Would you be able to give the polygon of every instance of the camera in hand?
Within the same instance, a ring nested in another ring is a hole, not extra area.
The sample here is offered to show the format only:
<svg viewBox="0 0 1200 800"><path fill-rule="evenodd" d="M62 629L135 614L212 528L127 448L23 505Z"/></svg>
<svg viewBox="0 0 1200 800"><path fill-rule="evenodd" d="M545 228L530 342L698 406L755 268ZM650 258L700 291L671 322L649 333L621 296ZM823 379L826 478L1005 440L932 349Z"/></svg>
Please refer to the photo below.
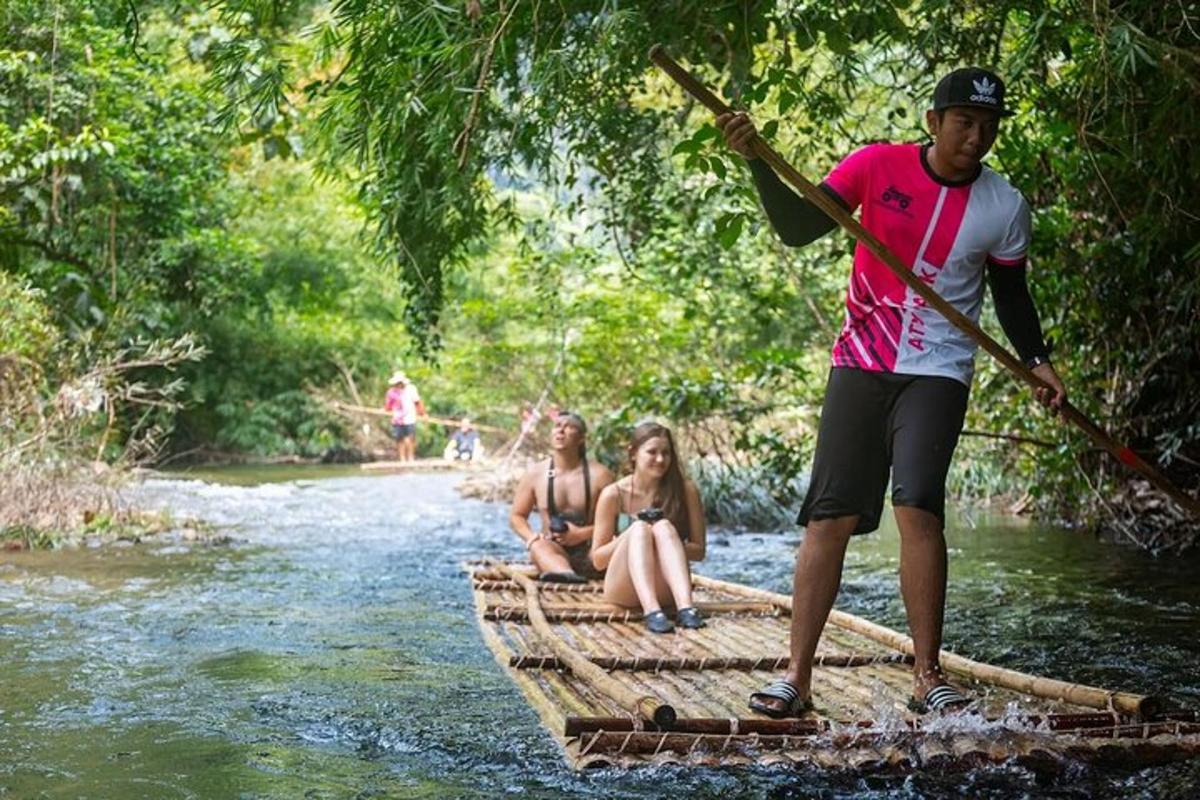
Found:
<svg viewBox="0 0 1200 800"><path fill-rule="evenodd" d="M556 534L564 534L568 532L568 522L564 516L557 514L552 514L549 519L549 531Z"/></svg>
<svg viewBox="0 0 1200 800"><path fill-rule="evenodd" d="M662 509L658 507L648 507L643 509L636 514L637 519L649 523L654 523L664 518L664 513Z"/></svg>

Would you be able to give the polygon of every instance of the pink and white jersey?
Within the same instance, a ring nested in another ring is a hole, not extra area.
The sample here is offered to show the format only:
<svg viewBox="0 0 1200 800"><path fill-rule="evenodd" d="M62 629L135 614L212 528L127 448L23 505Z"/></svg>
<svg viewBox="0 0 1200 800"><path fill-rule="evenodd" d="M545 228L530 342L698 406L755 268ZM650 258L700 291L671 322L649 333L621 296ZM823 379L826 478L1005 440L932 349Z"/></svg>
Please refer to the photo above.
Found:
<svg viewBox="0 0 1200 800"><path fill-rule="evenodd" d="M1020 193L999 175L985 166L973 181L953 185L930 172L919 144L872 144L859 149L842 161L824 181L846 202L852 212L861 206L861 223L935 291L971 320L978 321L983 295L985 261L1016 266L1024 264L1031 228L1029 208ZM832 365L887 372L950 377L969 385L973 374L976 344L899 280L883 262L860 244L856 248L847 299L847 317L832 351Z"/></svg>
<svg viewBox="0 0 1200 800"><path fill-rule="evenodd" d="M413 384L407 384L403 386L393 386L389 388L385 397L385 410L392 412L392 424L399 425L408 425L415 424L418 419L417 404L420 400L419 392Z"/></svg>

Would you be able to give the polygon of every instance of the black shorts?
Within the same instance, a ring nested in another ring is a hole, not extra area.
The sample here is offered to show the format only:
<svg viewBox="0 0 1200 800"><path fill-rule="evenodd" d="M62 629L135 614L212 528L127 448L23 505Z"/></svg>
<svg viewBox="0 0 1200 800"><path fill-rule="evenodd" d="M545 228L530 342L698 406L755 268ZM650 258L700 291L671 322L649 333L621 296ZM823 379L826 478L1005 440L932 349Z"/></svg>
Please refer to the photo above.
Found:
<svg viewBox="0 0 1200 800"><path fill-rule="evenodd" d="M392 424L392 437L398 441L415 435L416 425L412 424L403 425L401 424Z"/></svg>
<svg viewBox="0 0 1200 800"><path fill-rule="evenodd" d="M906 375L837 367L831 369L823 406L810 485L797 521L804 526L814 520L860 515L854 534L868 533L878 528L890 469L893 506L915 507L931 512L944 522L945 480L965 415L970 388L956 380L944 377Z"/></svg>

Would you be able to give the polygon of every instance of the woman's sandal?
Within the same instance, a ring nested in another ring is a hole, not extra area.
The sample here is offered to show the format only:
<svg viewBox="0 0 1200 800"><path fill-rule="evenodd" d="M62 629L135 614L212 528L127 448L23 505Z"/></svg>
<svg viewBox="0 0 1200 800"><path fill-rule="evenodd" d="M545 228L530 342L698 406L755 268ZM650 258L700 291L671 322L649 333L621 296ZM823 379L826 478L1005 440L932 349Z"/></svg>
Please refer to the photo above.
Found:
<svg viewBox="0 0 1200 800"><path fill-rule="evenodd" d="M687 629L695 629L705 627L706 623L697 608L690 606L678 610L676 616L676 622L679 627Z"/></svg>
<svg viewBox="0 0 1200 800"><path fill-rule="evenodd" d="M811 698L801 698L798 690L790 683L784 680L777 680L762 690L751 694L749 701L749 707L753 710L775 719L800 716L814 708ZM765 704L764 700L778 700L784 703L783 708Z"/></svg>
<svg viewBox="0 0 1200 800"><path fill-rule="evenodd" d="M914 696L910 697L908 704L908 710L918 714L925 714L931 712L955 712L965 710L972 701L951 685L943 683L930 689L923 700L919 700Z"/></svg>
<svg viewBox="0 0 1200 800"><path fill-rule="evenodd" d="M646 614L644 619L647 629L654 633L664 634L672 632L675 626L661 609L656 611Z"/></svg>

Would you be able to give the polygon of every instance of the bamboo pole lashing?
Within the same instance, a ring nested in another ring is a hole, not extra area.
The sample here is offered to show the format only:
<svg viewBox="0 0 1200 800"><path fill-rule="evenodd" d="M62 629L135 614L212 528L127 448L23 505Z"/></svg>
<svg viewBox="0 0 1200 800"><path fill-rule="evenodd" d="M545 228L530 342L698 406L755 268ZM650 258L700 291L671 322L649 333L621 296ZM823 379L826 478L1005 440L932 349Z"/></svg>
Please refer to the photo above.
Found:
<svg viewBox="0 0 1200 800"><path fill-rule="evenodd" d="M639 609L604 606L593 606L554 604L544 608L544 613L550 622L622 622L639 621L644 619L644 613ZM705 615L724 614L753 615L766 615L777 616L779 612L765 604L753 603L723 603L703 604L697 603L696 607ZM518 620L524 618L526 612L524 608L514 605L488 605L483 614L485 620Z"/></svg>
<svg viewBox="0 0 1200 800"><path fill-rule="evenodd" d="M628 690L625 685L614 679L565 644L561 638L552 630L541 609L537 586L531 578L514 569L508 569L508 574L527 592L527 609L529 622L546 645L571 666L573 673L586 680L596 688L625 708L661 726L669 725L677 717L674 709L650 695L638 695Z"/></svg>
<svg viewBox="0 0 1200 800"><path fill-rule="evenodd" d="M658 656L599 656L591 655L590 661L600 668L611 671L738 671L777 670L785 668L789 661L789 655L763 656L712 656L690 657ZM903 664L912 662L912 656L897 653L883 656L865 655L819 655L814 661L814 667L840 667L849 668L871 666L882 664ZM556 656L544 654L524 654L511 656L508 666L518 669L545 669L558 670L567 669L566 664Z"/></svg>
<svg viewBox="0 0 1200 800"><path fill-rule="evenodd" d="M942 650L939 655L940 665L947 671L984 683L1043 698L1059 700L1087 707L1150 716L1157 712L1162 703L1151 696L1115 691L1038 676L979 662ZM911 638L883 626L835 609L830 614L828 622L859 634L909 655L914 654ZM694 575L694 581L776 604L790 609L792 599L786 595Z"/></svg>
<svg viewBox="0 0 1200 800"><path fill-rule="evenodd" d="M715 602L696 602L695 607L703 613L714 614L755 614L778 616L779 612L773 603L757 601L719 601ZM602 600L560 599L555 598L552 602L541 604L545 613L608 612L623 614L636 610L611 604ZM518 605L517 603L498 603L487 606L486 612L504 613L510 607Z"/></svg>
<svg viewBox="0 0 1200 800"><path fill-rule="evenodd" d="M560 593L573 594L601 594L603 590L603 584L597 581L584 584L572 584L545 582L539 583L540 590L544 593L556 594ZM506 580L485 580L476 581L475 588L487 591L501 591L509 589L519 590L519 586L514 582Z"/></svg>
<svg viewBox="0 0 1200 800"><path fill-rule="evenodd" d="M978 325L944 299L892 253L885 245L839 204L811 183L761 138L756 136L752 143L755 155L770 165L775 172L794 187L807 199L853 236L862 245L881 261L911 290L1021 380L1036 390L1051 388L1019 359L982 330ZM1184 492L1131 449L1115 439L1067 400L1058 411L1062 417L1074 424L1098 445L1124 464L1143 476L1196 518L1200 518L1200 501ZM660 44L650 50L649 58L716 116L733 110L668 55Z"/></svg>
<svg viewBox="0 0 1200 800"><path fill-rule="evenodd" d="M810 747L805 737L784 736L687 734L644 732L624 733L605 732L583 735L572 743L578 763L626 766L671 763L668 753L686 755L690 764L720 764L741 763L753 753L753 762L764 766L783 765L810 765L826 770L849 768L858 771L911 766L931 767L958 761L964 755L969 762L985 760L995 763L1007 762L1015 757L1022 763L1033 761L1049 765L1060 763L1065 755L1073 762L1129 763L1134 764L1195 756L1200 749L1196 745L1144 744L1132 739L1103 740L1103 744L1091 747L1077 746L1049 749L1045 738L1026 735L1014 738L1007 747L996 749L992 739L963 737L950 741L950 747L920 746L934 735L918 734L899 744L889 741L872 741L865 735L844 741L833 747ZM1133 748L1144 748L1144 755L1137 755ZM928 763L916 753L923 750Z"/></svg>
<svg viewBox="0 0 1200 800"><path fill-rule="evenodd" d="M945 741L964 735L976 736L980 742L994 740L997 733L1028 740L1031 745L1046 746L1045 735L1078 736L1082 739L1120 740L1125 739L1150 739L1158 735L1190 736L1200 733L1200 724L1183 722L1136 722L1124 719L1119 715L1061 714L1014 718L1013 724L1042 728L1034 731L1017 728L1004 729L1000 732L927 732L919 723L911 722L907 732L877 730L871 721L843 724L820 720L730 720L726 718L680 717L670 730L655 728L635 729L624 717L587 718L566 716L563 732L571 738L599 733L617 735L632 733L643 735L704 736L715 739L736 736L743 739L766 738L809 739L834 733L847 744L884 741L911 736L916 740Z"/></svg>

